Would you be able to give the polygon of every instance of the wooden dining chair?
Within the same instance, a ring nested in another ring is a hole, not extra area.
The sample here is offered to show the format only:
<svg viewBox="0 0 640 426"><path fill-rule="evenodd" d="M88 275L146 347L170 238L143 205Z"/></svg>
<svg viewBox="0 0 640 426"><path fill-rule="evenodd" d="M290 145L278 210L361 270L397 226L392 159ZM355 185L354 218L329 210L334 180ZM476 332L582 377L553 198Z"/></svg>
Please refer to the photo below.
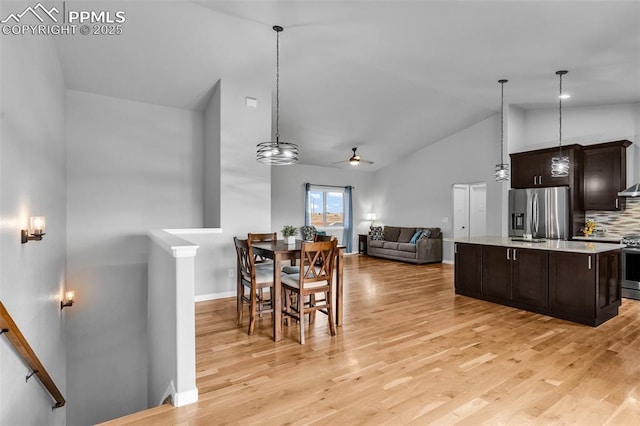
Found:
<svg viewBox="0 0 640 426"><path fill-rule="evenodd" d="M257 269L251 246L251 240L244 240L234 237L234 243L236 248L238 267L237 290L237 324L241 325L243 321L244 305L245 303L249 305L250 315L249 319L248 334L252 335L254 331L257 316L269 312L273 312L273 305L272 301L273 291L273 268L263 267ZM263 290L269 288L269 298L267 299Z"/></svg>
<svg viewBox="0 0 640 426"><path fill-rule="evenodd" d="M331 336L335 336L332 301L333 291L333 272L337 250L337 240L317 242L302 242L301 249L301 263L304 267L299 274L283 274L282 279L283 298L284 302L283 316L293 318L299 322L300 330L300 343L305 344L305 331L304 318L306 314L311 314L318 311L328 315L329 327ZM317 295L322 295L319 299Z"/></svg>
<svg viewBox="0 0 640 426"><path fill-rule="evenodd" d="M252 242L273 242L277 241L277 232L271 233L248 233L247 239ZM254 258L257 265L262 266L262 265L273 264L272 260L258 255L254 254Z"/></svg>

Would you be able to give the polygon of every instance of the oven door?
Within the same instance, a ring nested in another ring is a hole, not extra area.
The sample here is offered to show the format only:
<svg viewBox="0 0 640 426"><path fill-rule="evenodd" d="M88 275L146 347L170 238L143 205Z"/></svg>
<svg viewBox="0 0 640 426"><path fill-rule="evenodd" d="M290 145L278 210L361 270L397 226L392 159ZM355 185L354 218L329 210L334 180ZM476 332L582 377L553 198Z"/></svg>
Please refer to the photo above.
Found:
<svg viewBox="0 0 640 426"><path fill-rule="evenodd" d="M621 250L622 258L622 296L627 298L640 299L640 248L628 248L628 247Z"/></svg>

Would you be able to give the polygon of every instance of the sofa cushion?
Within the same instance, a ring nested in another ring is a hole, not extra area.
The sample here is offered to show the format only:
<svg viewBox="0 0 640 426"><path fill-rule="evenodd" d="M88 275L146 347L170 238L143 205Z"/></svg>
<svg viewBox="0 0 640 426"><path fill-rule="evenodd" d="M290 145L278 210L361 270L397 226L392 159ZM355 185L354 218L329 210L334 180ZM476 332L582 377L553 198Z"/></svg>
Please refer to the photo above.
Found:
<svg viewBox="0 0 640 426"><path fill-rule="evenodd" d="M369 235L371 236L371 240L384 240L383 229L381 226L371 226L370 229Z"/></svg>
<svg viewBox="0 0 640 426"><path fill-rule="evenodd" d="M383 244L383 248L386 249L390 249L397 250L398 248L399 243L397 242L384 241Z"/></svg>
<svg viewBox="0 0 640 426"><path fill-rule="evenodd" d="M374 240L372 239L369 244L369 247L382 248L384 243L384 241L382 240Z"/></svg>
<svg viewBox="0 0 640 426"><path fill-rule="evenodd" d="M384 236L384 240L386 241L397 242L400 234L401 229L400 227L390 226L386 226L385 225L383 234Z"/></svg>
<svg viewBox="0 0 640 426"><path fill-rule="evenodd" d="M406 252L410 252L415 253L416 251L416 245L411 243L398 243L398 250Z"/></svg>
<svg viewBox="0 0 640 426"><path fill-rule="evenodd" d="M400 243L409 243L412 237L415 233L416 232L416 228L412 228L402 227L401 229L400 227L400 232L397 241Z"/></svg>

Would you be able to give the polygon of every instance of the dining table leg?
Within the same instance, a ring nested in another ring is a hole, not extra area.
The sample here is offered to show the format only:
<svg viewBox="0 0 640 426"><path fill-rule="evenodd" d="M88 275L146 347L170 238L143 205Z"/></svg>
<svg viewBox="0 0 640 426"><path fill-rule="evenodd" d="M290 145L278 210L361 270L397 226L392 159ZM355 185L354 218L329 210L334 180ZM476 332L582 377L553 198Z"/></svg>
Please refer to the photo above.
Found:
<svg viewBox="0 0 640 426"><path fill-rule="evenodd" d="M336 261L336 289L337 287L336 296L336 326L342 326L343 322L343 262L344 248L338 248L338 255Z"/></svg>
<svg viewBox="0 0 640 426"><path fill-rule="evenodd" d="M281 254L277 253L274 256L274 276L273 274L274 294L272 295L273 305L273 329L274 341L279 342L282 338L282 319L281 276L281 268L282 258Z"/></svg>

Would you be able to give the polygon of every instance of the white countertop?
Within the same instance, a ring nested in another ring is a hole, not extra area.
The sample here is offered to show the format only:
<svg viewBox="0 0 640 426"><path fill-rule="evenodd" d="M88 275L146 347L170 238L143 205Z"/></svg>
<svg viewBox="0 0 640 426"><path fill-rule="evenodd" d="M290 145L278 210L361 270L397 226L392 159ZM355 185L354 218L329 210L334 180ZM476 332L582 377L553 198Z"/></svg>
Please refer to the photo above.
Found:
<svg viewBox="0 0 640 426"><path fill-rule="evenodd" d="M602 242L619 244L622 239L622 237L601 236L595 235L594 235L586 237L584 236L577 236L573 237L574 240L587 241L591 241Z"/></svg>
<svg viewBox="0 0 640 426"><path fill-rule="evenodd" d="M483 237L461 238L446 238L444 241L463 243L498 246L514 248L521 248L568 252L585 253L593 254L622 249L624 245L609 243L603 243L587 241L548 240L544 242L529 242L513 241L509 238L504 237L484 236Z"/></svg>

